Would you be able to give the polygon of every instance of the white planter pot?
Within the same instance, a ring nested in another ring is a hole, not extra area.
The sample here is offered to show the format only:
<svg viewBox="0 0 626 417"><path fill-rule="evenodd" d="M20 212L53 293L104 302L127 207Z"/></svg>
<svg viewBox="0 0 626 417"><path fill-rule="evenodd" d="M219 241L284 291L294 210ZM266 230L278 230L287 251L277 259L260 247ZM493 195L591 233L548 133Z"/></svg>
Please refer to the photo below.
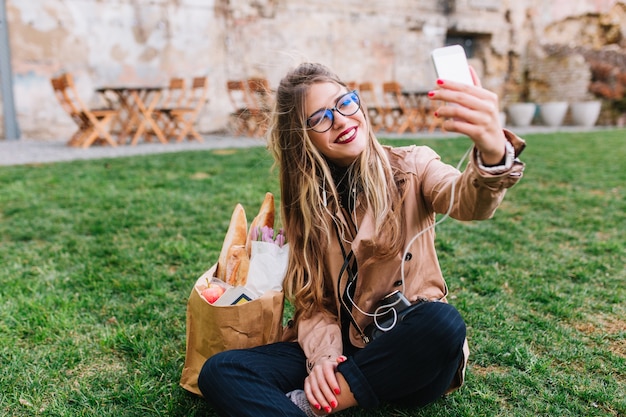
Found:
<svg viewBox="0 0 626 417"><path fill-rule="evenodd" d="M591 127L595 125L599 116L601 108L601 101L597 100L592 101L576 102L571 104L571 110L572 122L576 125L580 126Z"/></svg>
<svg viewBox="0 0 626 417"><path fill-rule="evenodd" d="M540 105L540 115L542 120L545 125L554 127L562 125L564 119L568 108L568 102L549 102Z"/></svg>
<svg viewBox="0 0 626 417"><path fill-rule="evenodd" d="M507 106L507 112L511 122L515 126L524 127L530 125L534 116L536 109L536 103L513 103Z"/></svg>

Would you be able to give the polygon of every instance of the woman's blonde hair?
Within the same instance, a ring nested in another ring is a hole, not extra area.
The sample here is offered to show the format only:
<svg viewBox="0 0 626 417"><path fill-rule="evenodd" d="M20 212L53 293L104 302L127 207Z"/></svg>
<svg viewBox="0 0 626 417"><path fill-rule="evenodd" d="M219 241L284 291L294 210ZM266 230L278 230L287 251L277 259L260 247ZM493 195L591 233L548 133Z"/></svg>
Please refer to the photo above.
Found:
<svg viewBox="0 0 626 417"><path fill-rule="evenodd" d="M325 66L314 63L304 63L289 72L280 82L276 92L275 106L268 134L268 145L279 171L281 196L281 214L290 251L290 256L284 286L285 294L295 305L295 321L313 311L321 311L337 315L335 299L326 295L334 294L334 289L330 287L331 277L325 277L324 257L331 240L338 238L333 221L339 224L341 236L348 232L347 226L331 217L340 200L327 161L310 140L306 123L305 105L306 95L311 85L317 83L332 82L347 88L345 83ZM397 185L385 151L376 139L370 126L367 146L360 156L350 167L352 181L350 188L359 190L357 199L361 207L371 210L375 220L376 256L366 262L392 258L400 252L406 235L400 213L402 194ZM362 108L368 124L367 112Z"/></svg>

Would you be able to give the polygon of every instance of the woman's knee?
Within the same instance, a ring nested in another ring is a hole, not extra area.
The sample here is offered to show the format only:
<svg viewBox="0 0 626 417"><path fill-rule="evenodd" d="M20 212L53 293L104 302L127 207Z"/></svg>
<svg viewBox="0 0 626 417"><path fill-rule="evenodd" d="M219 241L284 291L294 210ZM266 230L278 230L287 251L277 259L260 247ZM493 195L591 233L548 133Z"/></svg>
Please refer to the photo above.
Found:
<svg viewBox="0 0 626 417"><path fill-rule="evenodd" d="M412 323L416 330L422 336L427 335L432 342L439 343L444 346L449 346L455 349L463 345L466 335L466 326L464 321L457 309L448 303L440 302L429 302L419 307L417 314L410 314L405 319Z"/></svg>
<svg viewBox="0 0 626 417"><path fill-rule="evenodd" d="M229 386L228 382L229 376L229 369L233 369L229 364L238 362L231 357L233 353L232 351L225 351L212 356L206 360L200 371L198 378L198 387L206 398L210 392L211 393L215 391L216 387Z"/></svg>

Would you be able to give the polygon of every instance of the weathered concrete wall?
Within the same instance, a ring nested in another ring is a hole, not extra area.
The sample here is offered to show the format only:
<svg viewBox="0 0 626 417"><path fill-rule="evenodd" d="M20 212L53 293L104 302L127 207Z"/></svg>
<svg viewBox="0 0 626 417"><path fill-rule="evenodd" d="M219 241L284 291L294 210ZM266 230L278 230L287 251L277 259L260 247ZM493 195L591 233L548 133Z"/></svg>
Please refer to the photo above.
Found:
<svg viewBox="0 0 626 417"><path fill-rule="evenodd" d="M20 127L24 136L43 139L65 137L73 131L72 122L57 105L49 83L51 77L63 71L73 72L84 99L96 100L93 90L101 85L140 84L165 85L170 77L208 75L212 99L200 119L200 129L206 132L224 129L230 108L225 87L226 80L254 76L266 76L274 86L288 68L303 60L319 61L330 66L347 80L380 82L394 78L409 88L430 88L435 78L429 58L430 49L443 45L447 32L477 35L480 45L472 62L483 77L483 85L503 95L505 101L518 98L517 88L529 58L528 45L540 45L545 42L576 42L579 38L566 28L580 16L606 14L620 1L614 0L446 0L392 0L387 2L363 0L330 1L282 0L7 0L16 103Z"/></svg>
<svg viewBox="0 0 626 417"><path fill-rule="evenodd" d="M179 75L189 77L205 74L209 75L214 86L217 81L215 75L220 69L217 64L225 62L224 49L216 45L222 44L224 31L215 15L214 1L154 1L139 1L127 0L102 2L97 0L34 0L28 1L8 0L8 9L15 84L15 92L20 125L25 136L48 138L72 133L73 123L56 104L49 81L51 77L63 71L72 72L84 100L95 100L94 88L104 85L141 85L166 84L170 76Z"/></svg>
<svg viewBox="0 0 626 417"><path fill-rule="evenodd" d="M625 6L623 1L602 1L590 2L584 1L556 0L551 2L535 2L531 4L520 2L512 4L511 46L509 51L509 69L505 81L502 97L505 102L513 102L521 99L540 102L557 100L576 101L590 98L588 88L591 75L588 61L575 50L597 50L601 48L626 48L626 30L623 10ZM608 28L613 34L611 40L604 33ZM553 50L560 50L559 54L553 54Z"/></svg>
<svg viewBox="0 0 626 417"><path fill-rule="evenodd" d="M626 4L614 4L606 13L591 12L583 13L574 17L570 16L547 25L544 30L545 39L541 42L531 42L526 67L533 70L529 72L529 100L539 103L556 100L572 102L577 100L592 99L589 87L592 80L590 65L593 61L592 56L601 51L613 51L620 50L626 54Z"/></svg>

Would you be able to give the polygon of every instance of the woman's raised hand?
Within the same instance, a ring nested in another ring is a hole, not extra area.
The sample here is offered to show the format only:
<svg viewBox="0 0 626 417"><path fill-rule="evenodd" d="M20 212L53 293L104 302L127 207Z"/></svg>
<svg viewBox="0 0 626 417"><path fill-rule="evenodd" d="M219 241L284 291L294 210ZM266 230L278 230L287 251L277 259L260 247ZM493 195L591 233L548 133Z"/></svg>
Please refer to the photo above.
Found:
<svg viewBox="0 0 626 417"><path fill-rule="evenodd" d="M473 141L480 152L483 163L487 165L494 165L499 163L505 155L505 137L500 123L498 97L495 93L483 88L479 79L474 69L470 67L471 74L475 85L471 86L466 84L447 80L437 80L437 88L429 92L428 99L444 101L446 103L435 111L435 116L445 118L444 126L445 130L465 134Z"/></svg>

